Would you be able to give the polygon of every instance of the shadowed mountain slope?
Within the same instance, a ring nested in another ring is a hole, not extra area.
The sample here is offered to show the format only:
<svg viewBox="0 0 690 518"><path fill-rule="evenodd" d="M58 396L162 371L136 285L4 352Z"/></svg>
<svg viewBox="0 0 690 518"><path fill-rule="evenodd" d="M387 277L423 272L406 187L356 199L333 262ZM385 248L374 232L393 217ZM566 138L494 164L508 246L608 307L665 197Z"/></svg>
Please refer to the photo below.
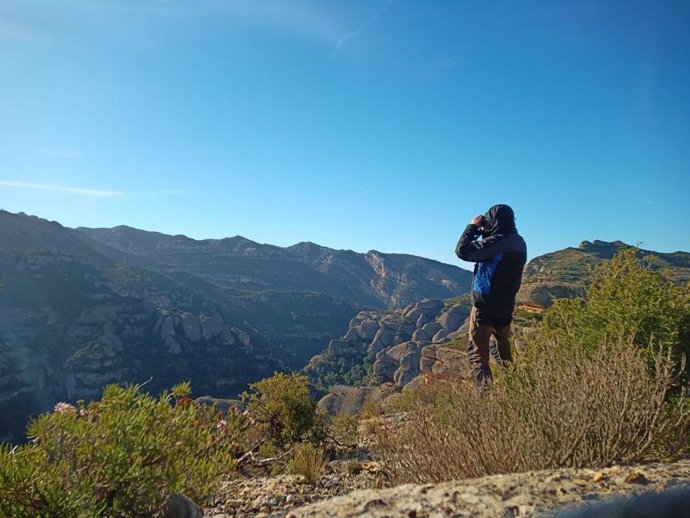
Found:
<svg viewBox="0 0 690 518"><path fill-rule="evenodd" d="M93 248L87 238L79 238L57 223L0 210L0 439L20 439L29 415L49 410L56 401L99 398L102 387L109 383L140 383L148 380L147 389L155 393L189 379L196 393L224 397L234 397L252 382L282 370L299 368L320 349L320 344L343 333L357 306L345 300L316 292L246 292L228 288L180 271L172 275L128 261L130 254L102 246Z"/></svg>
<svg viewBox="0 0 690 518"><path fill-rule="evenodd" d="M80 227L76 230L91 239L123 252L154 262L167 271L181 270L223 286L250 291L260 291L270 289L282 291L314 291L344 298L360 304L378 308L403 306L425 297L448 298L468 291L471 273L458 267L419 257L402 254L388 254L372 251L363 254L347 250L336 250L305 242L284 248L254 242L239 236L222 239L195 240L181 235L172 236L120 226L110 229L92 229Z"/></svg>

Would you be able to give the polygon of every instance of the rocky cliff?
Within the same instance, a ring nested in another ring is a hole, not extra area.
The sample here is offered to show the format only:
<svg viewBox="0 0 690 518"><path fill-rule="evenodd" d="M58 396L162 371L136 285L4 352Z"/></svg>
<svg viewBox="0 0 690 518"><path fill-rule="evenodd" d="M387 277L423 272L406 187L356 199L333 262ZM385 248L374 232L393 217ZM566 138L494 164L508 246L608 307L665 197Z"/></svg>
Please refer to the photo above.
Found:
<svg viewBox="0 0 690 518"><path fill-rule="evenodd" d="M339 338L331 340L324 352L311 359L305 370L315 384L330 391L320 402L320 406L334 414L343 412L356 415L366 400L379 400L404 387L422 383L425 375L449 380L470 378L466 354L469 315L471 307L470 298L467 295L445 300L426 299L401 309L389 311L361 311L349 323L348 331ZM522 311L516 316L513 328L515 346L523 348L526 336L536 331L534 320Z"/></svg>

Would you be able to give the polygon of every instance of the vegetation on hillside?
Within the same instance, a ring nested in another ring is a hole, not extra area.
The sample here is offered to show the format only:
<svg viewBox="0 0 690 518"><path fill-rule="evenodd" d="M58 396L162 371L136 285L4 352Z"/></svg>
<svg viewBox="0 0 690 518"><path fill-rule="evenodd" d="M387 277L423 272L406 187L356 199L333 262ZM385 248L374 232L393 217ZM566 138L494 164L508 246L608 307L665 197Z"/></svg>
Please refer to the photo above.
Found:
<svg viewBox="0 0 690 518"><path fill-rule="evenodd" d="M303 476L306 482L313 482L321 473L332 450L351 445L352 422L346 419L333 420L317 412L315 403L310 396L308 379L304 375L278 373L252 385L244 397L246 410L231 409L225 414L190 400L191 390L189 384L182 384L156 398L144 393L139 386L121 387L114 384L105 388L101 400L87 404L58 403L53 412L41 416L28 426L29 443L19 446L0 446L0 517L75 516L121 517L158 516L168 498L180 492L200 503L213 493L220 476L270 469L274 472L288 469Z"/></svg>
<svg viewBox="0 0 690 518"><path fill-rule="evenodd" d="M688 351L690 312L690 287L671 284L630 250L624 250L595 269L586 299L558 301L532 323L542 328L506 373L496 373L494 383L480 394L467 384L429 382L405 393L397 408L406 414L391 427L379 413L369 415L367 430L375 435L377 450L395 482L430 482L499 473L559 467L593 467L677 457L690 454L690 407L683 361ZM142 392L140 386L107 386L100 401L74 406L62 403L30 424L28 444L0 447L0 517L47 516L156 516L169 496L181 492L202 504L222 475L291 472L301 474L306 482L316 482L334 451L356 445L359 425L354 417L328 417L318 411L307 375L278 373L251 385L243 397L244 411L233 409L225 414L191 401L189 385L180 385L156 398ZM98 353L98 343L81 351L86 355Z"/></svg>
<svg viewBox="0 0 690 518"><path fill-rule="evenodd" d="M645 261L648 269L661 275L665 279L681 285L690 281L690 253L685 252L663 253L639 249L620 242L584 241L576 248L571 247L534 258L526 266L522 281L523 288L517 298L523 302L545 306L549 306L552 298L584 296L592 277L592 272L621 251L634 252L638 259Z"/></svg>
<svg viewBox="0 0 690 518"><path fill-rule="evenodd" d="M138 386L122 387L112 385L105 388L101 401L74 406L59 402L52 413L41 416L28 426L29 443L19 447L3 446L0 450L0 517L64 516L151 516L160 510L170 494L182 492L194 499L207 495L219 474L236 466L235 458L246 422L239 413L222 418L211 409L193 403L189 398L189 385L180 385L156 399L142 392Z"/></svg>
<svg viewBox="0 0 690 518"><path fill-rule="evenodd" d="M596 268L585 300L559 300L544 314L543 329L505 375L498 375L492 385L480 395L472 386L430 383L405 396L406 425L393 430L383 425L377 429L379 453L383 456L395 480L402 482L429 482L502 473L561 467L600 467L616 463L628 463L686 455L690 450L690 403L683 371L683 357L687 353L690 300L688 286L676 286L649 268L632 250L622 250L611 260Z"/></svg>

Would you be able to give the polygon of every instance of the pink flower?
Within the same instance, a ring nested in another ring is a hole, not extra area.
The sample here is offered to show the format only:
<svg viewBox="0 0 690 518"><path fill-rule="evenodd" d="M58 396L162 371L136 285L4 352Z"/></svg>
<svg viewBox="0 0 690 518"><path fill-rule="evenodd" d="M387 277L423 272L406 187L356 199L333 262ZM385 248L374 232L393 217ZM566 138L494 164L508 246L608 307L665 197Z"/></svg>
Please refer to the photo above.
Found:
<svg viewBox="0 0 690 518"><path fill-rule="evenodd" d="M68 403L63 402L59 402L55 405L54 409L54 413L62 413L66 412L70 413L74 413L76 412L76 408L72 405Z"/></svg>

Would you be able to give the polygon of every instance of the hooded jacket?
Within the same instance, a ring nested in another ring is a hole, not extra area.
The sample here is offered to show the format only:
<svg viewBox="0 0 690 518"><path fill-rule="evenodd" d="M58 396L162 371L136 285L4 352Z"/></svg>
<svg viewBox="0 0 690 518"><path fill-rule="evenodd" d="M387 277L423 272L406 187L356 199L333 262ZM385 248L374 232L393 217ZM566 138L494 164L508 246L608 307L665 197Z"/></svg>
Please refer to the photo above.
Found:
<svg viewBox="0 0 690 518"><path fill-rule="evenodd" d="M520 287L522 274L526 259L526 243L517 232L513 210L507 205L495 205L483 216L487 219L489 230L483 237L478 225L469 224L464 231L456 247L456 254L461 260L476 262L472 283L472 298L474 306L484 315L484 320L510 323L515 303L516 295Z"/></svg>

